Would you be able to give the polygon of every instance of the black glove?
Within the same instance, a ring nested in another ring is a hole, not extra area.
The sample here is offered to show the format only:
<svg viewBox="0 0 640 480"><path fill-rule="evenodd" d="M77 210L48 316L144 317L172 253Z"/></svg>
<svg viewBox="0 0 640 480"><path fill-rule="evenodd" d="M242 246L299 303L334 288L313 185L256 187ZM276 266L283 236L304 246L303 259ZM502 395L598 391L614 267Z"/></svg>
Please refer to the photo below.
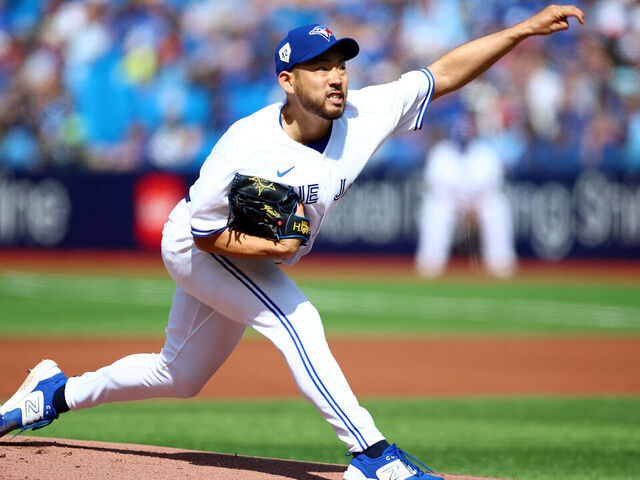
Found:
<svg viewBox="0 0 640 480"><path fill-rule="evenodd" d="M236 173L233 180L229 194L230 216L228 228L254 236L276 240L287 238L301 238L304 245L308 241L310 234L310 224L308 218L298 216L294 213L299 202L293 187L272 182L256 176L247 176Z"/></svg>

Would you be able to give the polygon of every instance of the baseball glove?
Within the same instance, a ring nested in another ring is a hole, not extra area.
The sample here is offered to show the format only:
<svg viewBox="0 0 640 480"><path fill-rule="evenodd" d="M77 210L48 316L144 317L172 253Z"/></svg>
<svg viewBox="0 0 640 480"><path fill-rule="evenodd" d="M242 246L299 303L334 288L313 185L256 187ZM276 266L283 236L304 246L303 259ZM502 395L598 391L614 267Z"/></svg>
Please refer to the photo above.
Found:
<svg viewBox="0 0 640 480"><path fill-rule="evenodd" d="M298 216L294 213L298 204L298 198L294 191L293 187L272 182L256 176L247 176L236 173L233 180L229 194L230 216L228 227L250 235L276 240L288 238L300 238L305 245L310 235L310 226L308 218Z"/></svg>

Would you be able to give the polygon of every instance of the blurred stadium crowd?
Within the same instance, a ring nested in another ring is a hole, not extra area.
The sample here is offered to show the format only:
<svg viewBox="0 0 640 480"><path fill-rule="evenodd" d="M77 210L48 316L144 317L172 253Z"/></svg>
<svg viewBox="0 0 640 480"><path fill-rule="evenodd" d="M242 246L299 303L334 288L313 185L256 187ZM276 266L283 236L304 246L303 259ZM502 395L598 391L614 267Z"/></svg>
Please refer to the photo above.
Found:
<svg viewBox="0 0 640 480"><path fill-rule="evenodd" d="M517 22L545 6L548 2L501 0L307 0L303 1L265 0L4 0L0 0L0 171L37 171L74 168L108 171L168 170L195 174L218 137L235 120L284 97L274 78L273 48L289 29L305 23L325 23L339 36L351 36L360 42L361 54L348 64L352 88L393 80L406 70L423 67L459 44ZM422 133L395 137L379 151L370 168L408 171L421 166L431 145L443 135L454 136L460 124L473 119L477 133L493 138L509 171L519 174L573 175L587 166L618 174L640 172L640 2L629 0L577 1L586 14L587 26L549 37L528 39L490 71L458 93L433 102Z"/></svg>

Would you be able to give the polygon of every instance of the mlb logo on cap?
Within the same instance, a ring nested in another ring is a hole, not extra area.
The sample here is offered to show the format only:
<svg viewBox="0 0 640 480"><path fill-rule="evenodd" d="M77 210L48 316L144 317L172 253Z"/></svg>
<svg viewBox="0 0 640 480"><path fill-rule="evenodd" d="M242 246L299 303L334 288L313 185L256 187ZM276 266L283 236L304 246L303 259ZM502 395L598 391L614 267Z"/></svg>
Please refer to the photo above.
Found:
<svg viewBox="0 0 640 480"><path fill-rule="evenodd" d="M275 53L275 64L276 74L286 70L290 70L295 64L304 62L317 56L334 47L340 50L345 56L345 61L355 57L359 51L359 47L356 41L350 38L344 38L337 40L335 36L331 30L325 26L316 24L312 24L296 28L290 31L277 47Z"/></svg>

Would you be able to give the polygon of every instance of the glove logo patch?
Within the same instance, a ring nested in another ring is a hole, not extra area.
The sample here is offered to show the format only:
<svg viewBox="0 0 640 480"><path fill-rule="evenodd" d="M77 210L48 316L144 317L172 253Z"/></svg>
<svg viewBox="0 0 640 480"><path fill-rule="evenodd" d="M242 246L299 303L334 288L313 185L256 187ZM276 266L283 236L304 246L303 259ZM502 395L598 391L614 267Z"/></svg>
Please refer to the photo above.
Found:
<svg viewBox="0 0 640 480"><path fill-rule="evenodd" d="M262 209L267 217L274 219L278 218L278 214L274 209L274 208L268 205L263 205Z"/></svg>
<svg viewBox="0 0 640 480"><path fill-rule="evenodd" d="M259 196L262 195L262 194L265 189L269 189L275 191L276 191L276 189L273 183L274 182L269 182L259 177L252 177L249 179L253 182L253 186L257 191Z"/></svg>
<svg viewBox="0 0 640 480"><path fill-rule="evenodd" d="M299 233L305 236L308 236L310 232L310 227L308 222L303 220L299 221L297 221L293 222L292 229L293 232Z"/></svg>

